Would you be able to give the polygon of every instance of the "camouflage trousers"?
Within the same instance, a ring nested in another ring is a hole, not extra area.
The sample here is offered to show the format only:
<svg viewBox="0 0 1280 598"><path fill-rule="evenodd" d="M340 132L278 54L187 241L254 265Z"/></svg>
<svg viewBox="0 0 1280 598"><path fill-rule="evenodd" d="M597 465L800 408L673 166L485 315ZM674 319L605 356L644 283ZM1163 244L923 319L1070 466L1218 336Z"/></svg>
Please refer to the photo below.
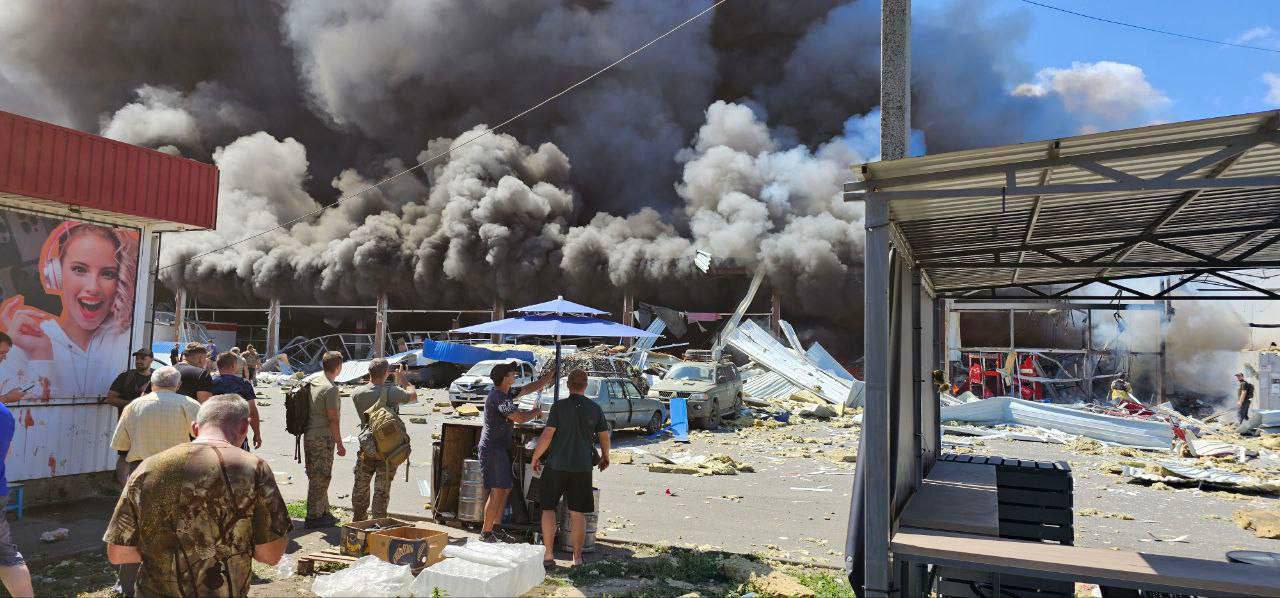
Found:
<svg viewBox="0 0 1280 598"><path fill-rule="evenodd" d="M326 433L308 433L304 435L305 470L308 480L307 507L307 518L312 519L329 513L328 489L331 481L335 449L334 442L330 434Z"/></svg>
<svg viewBox="0 0 1280 598"><path fill-rule="evenodd" d="M391 483L395 472L389 471L381 460L373 459L367 459L362 451L357 458L354 470L354 486L352 494L353 521L363 521L369 513L370 501L370 485L372 481L373 489L371 518L375 519L386 517L390 494Z"/></svg>

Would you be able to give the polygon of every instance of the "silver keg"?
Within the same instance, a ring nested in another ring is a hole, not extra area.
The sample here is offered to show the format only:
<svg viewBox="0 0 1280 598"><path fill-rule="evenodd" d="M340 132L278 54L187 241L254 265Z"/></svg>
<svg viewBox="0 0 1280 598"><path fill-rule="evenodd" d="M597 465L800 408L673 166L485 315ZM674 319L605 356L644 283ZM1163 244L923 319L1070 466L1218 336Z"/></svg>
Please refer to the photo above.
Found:
<svg viewBox="0 0 1280 598"><path fill-rule="evenodd" d="M594 506L594 510L590 513L585 514L586 524L586 530L583 547L583 552L594 552L596 543L598 515L600 508L600 492L599 488L593 488L592 493ZM572 551L571 523L566 501L562 499L557 508L557 518L558 522L557 543L561 550Z"/></svg>
<svg viewBox="0 0 1280 598"><path fill-rule="evenodd" d="M479 460L468 459L463 462L463 469L459 495L458 518L463 521L476 522L483 521L485 494L483 479L483 471Z"/></svg>

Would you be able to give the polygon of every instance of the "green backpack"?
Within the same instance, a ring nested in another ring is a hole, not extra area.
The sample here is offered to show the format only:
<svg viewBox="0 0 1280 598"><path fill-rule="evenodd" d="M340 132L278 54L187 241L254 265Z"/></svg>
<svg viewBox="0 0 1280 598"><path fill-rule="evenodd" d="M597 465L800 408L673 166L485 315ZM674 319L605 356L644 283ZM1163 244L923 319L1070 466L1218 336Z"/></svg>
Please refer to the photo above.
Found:
<svg viewBox="0 0 1280 598"><path fill-rule="evenodd" d="M368 419L368 423L360 433L360 446L365 458L383 462L389 473L394 472L399 465L407 462L410 454L410 439L405 425L398 415L386 406L386 388L374 405L364 412ZM408 467L406 467L405 480L408 481Z"/></svg>

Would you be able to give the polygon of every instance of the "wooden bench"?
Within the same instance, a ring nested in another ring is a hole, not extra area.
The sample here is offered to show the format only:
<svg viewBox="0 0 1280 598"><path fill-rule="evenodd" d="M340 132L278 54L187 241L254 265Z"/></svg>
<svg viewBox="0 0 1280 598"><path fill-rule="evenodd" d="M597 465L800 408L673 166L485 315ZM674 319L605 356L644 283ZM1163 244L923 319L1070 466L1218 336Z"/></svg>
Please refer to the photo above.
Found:
<svg viewBox="0 0 1280 598"><path fill-rule="evenodd" d="M994 538L989 536L903 527L895 534L891 543L894 558L913 565L925 564L989 572L995 574L1097 584L1109 588L1185 593L1189 592L1203 596L1263 596L1280 597L1280 576L1268 569L1253 565L1062 545L1039 542ZM903 596L927 595L928 588L904 588Z"/></svg>

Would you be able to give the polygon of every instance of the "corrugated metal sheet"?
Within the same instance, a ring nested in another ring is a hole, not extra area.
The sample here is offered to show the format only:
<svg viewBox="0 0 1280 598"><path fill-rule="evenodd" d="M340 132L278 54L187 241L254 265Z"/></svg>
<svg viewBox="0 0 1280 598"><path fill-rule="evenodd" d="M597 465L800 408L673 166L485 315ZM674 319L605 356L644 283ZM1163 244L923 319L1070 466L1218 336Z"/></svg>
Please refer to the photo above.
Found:
<svg viewBox="0 0 1280 598"><path fill-rule="evenodd" d="M941 408L941 421L955 421L993 425L1002 424L1012 424L1049 429L1123 445L1148 448L1170 448L1173 438L1172 428L1167 422L1117 417L1090 412L1059 405L1032 402L1010 397L994 397Z"/></svg>
<svg viewBox="0 0 1280 598"><path fill-rule="evenodd" d="M117 418L117 409L108 405L59 405L55 403L26 407L15 407L11 409L17 425L9 454L5 460L7 478L12 481L29 480L113 470L115 466L116 454L109 446Z"/></svg>
<svg viewBox="0 0 1280 598"><path fill-rule="evenodd" d="M766 331L752 321L748 320L725 335L724 342L746 355L762 367L780 376L790 383L815 393L833 404L844 404L848 406L858 406L862 404L864 393L864 384L860 381L842 380L811 363L806 357L783 346Z"/></svg>
<svg viewBox="0 0 1280 598"><path fill-rule="evenodd" d="M0 195L11 202L20 201L57 208L74 205L88 216L118 221L122 215L134 220L134 224L178 223L183 228L213 228L216 221L218 170L211 165L100 137L5 112L0 111Z"/></svg>
<svg viewBox="0 0 1280 598"><path fill-rule="evenodd" d="M767 401L784 399L802 390L799 386L793 384L775 372L767 371L744 379L743 392L745 396Z"/></svg>

